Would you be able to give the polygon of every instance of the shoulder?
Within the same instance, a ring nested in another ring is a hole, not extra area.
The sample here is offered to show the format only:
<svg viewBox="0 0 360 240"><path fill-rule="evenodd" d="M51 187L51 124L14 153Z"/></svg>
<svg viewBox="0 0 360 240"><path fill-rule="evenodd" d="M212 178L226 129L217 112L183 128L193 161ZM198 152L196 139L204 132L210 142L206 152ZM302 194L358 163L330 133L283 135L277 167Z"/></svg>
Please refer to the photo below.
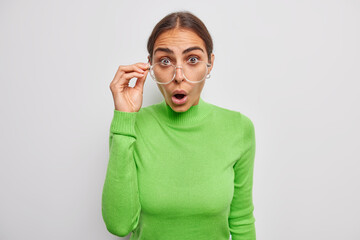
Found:
<svg viewBox="0 0 360 240"><path fill-rule="evenodd" d="M237 111L222 107L213 104L209 104L212 105L212 114L215 119L224 124L235 124L238 122L239 112Z"/></svg>
<svg viewBox="0 0 360 240"><path fill-rule="evenodd" d="M225 108L214 105L213 108L214 110L213 115L216 120L221 123L223 129L227 131L231 132L231 134L236 140L246 144L254 144L255 140L255 127L253 122L251 118L246 114L240 111Z"/></svg>
<svg viewBox="0 0 360 240"><path fill-rule="evenodd" d="M213 106L215 116L217 116L221 118L227 122L231 121L232 122L239 128L243 130L250 130L254 129L254 125L253 122L248 115L243 113L243 112L230 109L222 107L215 105L212 104Z"/></svg>
<svg viewBox="0 0 360 240"><path fill-rule="evenodd" d="M156 103L149 105L145 107L142 107L139 111L139 115L144 116L142 115L147 115L151 114L150 115L157 111L160 106L161 102L157 102L159 103Z"/></svg>
<svg viewBox="0 0 360 240"><path fill-rule="evenodd" d="M158 108L159 108L161 103L156 103L151 105L150 105L140 108L140 110L138 112L136 121L139 122L143 122L142 125L145 122L149 123L155 117L157 112L159 111Z"/></svg>
<svg viewBox="0 0 360 240"><path fill-rule="evenodd" d="M233 110L216 106L215 107L216 111L227 118L231 119L229 127L233 129L232 133L235 139L241 143L241 148L244 149L255 148L256 143L255 134L255 127L253 122L251 118L246 114L240 111Z"/></svg>

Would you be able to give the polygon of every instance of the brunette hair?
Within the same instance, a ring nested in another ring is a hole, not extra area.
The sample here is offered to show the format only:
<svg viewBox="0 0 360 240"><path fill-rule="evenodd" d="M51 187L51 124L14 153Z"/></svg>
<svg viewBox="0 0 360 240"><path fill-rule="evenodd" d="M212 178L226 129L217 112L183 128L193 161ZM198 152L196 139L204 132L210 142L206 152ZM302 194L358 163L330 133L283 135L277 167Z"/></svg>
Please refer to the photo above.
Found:
<svg viewBox="0 0 360 240"><path fill-rule="evenodd" d="M150 61L152 62L152 55L155 41L160 34L168 30L179 28L183 28L191 30L197 34L205 43L209 64L211 60L211 54L213 50L213 43L212 38L205 25L201 20L189 11L177 11L179 12L174 12L167 15L157 23L152 32L148 40L147 47L148 52L150 57Z"/></svg>

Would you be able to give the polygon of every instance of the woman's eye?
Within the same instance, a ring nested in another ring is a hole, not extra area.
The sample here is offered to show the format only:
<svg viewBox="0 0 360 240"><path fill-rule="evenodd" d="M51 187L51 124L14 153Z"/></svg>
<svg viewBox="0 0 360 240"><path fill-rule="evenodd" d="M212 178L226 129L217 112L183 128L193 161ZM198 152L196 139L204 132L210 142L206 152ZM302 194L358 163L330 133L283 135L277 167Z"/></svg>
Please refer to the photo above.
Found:
<svg viewBox="0 0 360 240"><path fill-rule="evenodd" d="M193 64L198 62L199 61L197 57L190 57L188 61L188 62L193 63Z"/></svg>
<svg viewBox="0 0 360 240"><path fill-rule="evenodd" d="M161 63L164 65L169 65L170 63L169 59L165 58L164 58L160 60L160 64Z"/></svg>

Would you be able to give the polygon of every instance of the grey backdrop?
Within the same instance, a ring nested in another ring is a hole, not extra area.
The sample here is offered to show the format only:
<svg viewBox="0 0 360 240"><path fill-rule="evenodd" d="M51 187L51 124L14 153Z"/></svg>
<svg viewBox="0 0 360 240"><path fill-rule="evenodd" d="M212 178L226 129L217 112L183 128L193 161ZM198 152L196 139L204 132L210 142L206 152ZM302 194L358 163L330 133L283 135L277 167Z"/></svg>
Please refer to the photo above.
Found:
<svg viewBox="0 0 360 240"><path fill-rule="evenodd" d="M108 158L108 134L114 106L109 86L119 65L127 65L147 60L146 42L154 25L167 14L176 10L190 10L204 21L213 37L215 59L212 77L206 82L202 95L204 100L219 106L242 112L251 118L255 125L257 144L254 180L254 198L257 235L259 240L345 239L350 240L360 239L359 221L360 209L359 145L360 15L360 2L354 0L280 1L160 1L6 1L2 0L0 6L0 68L1 88L0 187L1 191L0 218L0 240L34 239L39 240L120 239L107 232L101 216L101 196ZM144 88L144 107L162 100L162 96L149 75Z"/></svg>

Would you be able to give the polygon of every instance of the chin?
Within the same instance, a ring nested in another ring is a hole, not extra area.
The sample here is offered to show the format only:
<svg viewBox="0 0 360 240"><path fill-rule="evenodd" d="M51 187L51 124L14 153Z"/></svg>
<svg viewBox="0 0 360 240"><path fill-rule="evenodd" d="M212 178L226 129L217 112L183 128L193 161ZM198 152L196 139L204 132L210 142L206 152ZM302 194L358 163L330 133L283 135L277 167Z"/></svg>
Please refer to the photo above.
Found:
<svg viewBox="0 0 360 240"><path fill-rule="evenodd" d="M172 109L176 112L184 112L188 110L189 109L188 104L183 104L185 105L173 105Z"/></svg>
<svg viewBox="0 0 360 240"><path fill-rule="evenodd" d="M178 112L184 112L188 110L189 108L189 102L186 103L181 105L177 105L173 103L171 99L170 100L171 103L170 106L173 110L173 111Z"/></svg>
<svg viewBox="0 0 360 240"><path fill-rule="evenodd" d="M167 99L168 99L167 104L171 107L173 111L178 112L184 112L188 110L189 109L189 105L191 105L190 102L189 95L187 96L188 98L185 103L181 104L175 104L172 99L172 97L170 94Z"/></svg>

